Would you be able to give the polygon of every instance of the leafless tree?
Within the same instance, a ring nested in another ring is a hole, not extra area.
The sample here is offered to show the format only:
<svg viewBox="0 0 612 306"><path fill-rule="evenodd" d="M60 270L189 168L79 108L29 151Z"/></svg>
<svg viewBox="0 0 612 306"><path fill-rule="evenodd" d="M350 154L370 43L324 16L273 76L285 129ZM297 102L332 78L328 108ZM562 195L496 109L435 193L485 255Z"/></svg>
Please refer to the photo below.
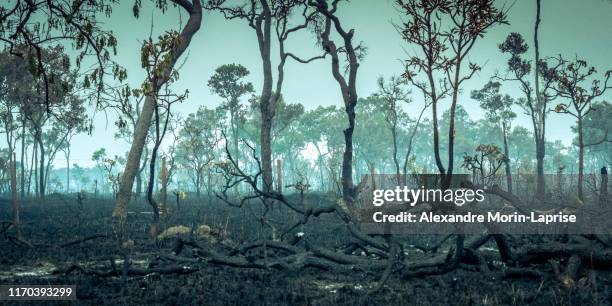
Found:
<svg viewBox="0 0 612 306"><path fill-rule="evenodd" d="M357 189L353 182L352 172L353 168L353 135L355 127L355 109L358 99L356 87L357 73L359 65L359 61L365 54L365 47L360 44L355 44L353 40L354 36L354 29L348 29L342 23L338 16L338 6L341 0L333 0L330 5L327 0L318 0L314 1L310 1L310 5L314 6L322 16L323 20L323 24L321 29L319 29L322 46L325 52L331 56L331 62L332 74L339 86L344 104L344 108L348 121L348 126L344 131L345 146L343 154L341 179L343 200L348 204L352 204L357 195ZM340 42L339 46L331 37L333 31L340 36ZM345 74L341 69L341 64L344 59L345 65Z"/></svg>

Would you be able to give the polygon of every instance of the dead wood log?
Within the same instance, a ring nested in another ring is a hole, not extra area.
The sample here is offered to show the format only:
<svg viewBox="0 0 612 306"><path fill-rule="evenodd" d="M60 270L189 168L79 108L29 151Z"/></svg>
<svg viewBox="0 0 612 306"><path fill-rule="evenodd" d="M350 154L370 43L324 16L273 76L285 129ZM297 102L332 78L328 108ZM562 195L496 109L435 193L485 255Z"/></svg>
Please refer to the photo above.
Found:
<svg viewBox="0 0 612 306"><path fill-rule="evenodd" d="M58 245L58 247L62 248L71 246L95 239L105 238L109 237L107 236L109 235L98 234L94 235L78 239L74 240L64 243Z"/></svg>
<svg viewBox="0 0 612 306"><path fill-rule="evenodd" d="M386 266L386 264L360 256L347 255L342 253L336 252L322 248L311 248L311 250L315 256L323 258L339 264L350 265L357 265L361 266L365 270L383 270Z"/></svg>
<svg viewBox="0 0 612 306"><path fill-rule="evenodd" d="M418 269L409 269L403 272L401 276L403 279L407 279L417 277L421 277L433 275L440 275L445 274L454 270L460 266L458 265L453 265L445 263L444 264L440 264L436 266L426 267Z"/></svg>
<svg viewBox="0 0 612 306"><path fill-rule="evenodd" d="M184 263L200 263L202 262L200 258L192 258L180 256L169 254L161 254L155 259L157 260L170 261Z"/></svg>
<svg viewBox="0 0 612 306"><path fill-rule="evenodd" d="M250 250L261 247L265 247L270 248L277 250L286 252L291 254L295 254L301 252L300 248L296 247L292 245L277 241L268 240L266 241L259 241L251 243L235 249L228 254L228 256L233 256L239 254L244 255Z"/></svg>
<svg viewBox="0 0 612 306"><path fill-rule="evenodd" d="M372 294L378 292L384 285L390 277L393 271L393 268L398 260L401 249L400 245L398 243L394 243L390 241L392 239L388 239L390 247L390 255L387 261L387 266L384 271L378 282L374 288L367 293Z"/></svg>
<svg viewBox="0 0 612 306"><path fill-rule="evenodd" d="M594 244L588 245L583 243L577 244L567 244L555 242L550 242L533 246L529 246L516 256L516 262L522 265L541 263L546 262L551 259L565 259L573 256L577 256L581 259L585 266L593 269L608 270L612 269L612 250L607 248L602 248Z"/></svg>
<svg viewBox="0 0 612 306"><path fill-rule="evenodd" d="M181 265L168 265L168 266L148 268L144 269L145 268L129 267L126 272L128 276L145 276L153 273L164 274L189 274L195 272L200 269L196 267L192 267ZM73 272L77 271L82 273L86 275L94 275L100 277L116 277L121 275L116 268L112 268L108 271L102 271L91 269L78 265L73 265L65 270L64 274L67 275Z"/></svg>
<svg viewBox="0 0 612 306"><path fill-rule="evenodd" d="M22 248L31 248L35 247L31 243L24 239L17 236L8 235L7 237L10 242L16 246Z"/></svg>

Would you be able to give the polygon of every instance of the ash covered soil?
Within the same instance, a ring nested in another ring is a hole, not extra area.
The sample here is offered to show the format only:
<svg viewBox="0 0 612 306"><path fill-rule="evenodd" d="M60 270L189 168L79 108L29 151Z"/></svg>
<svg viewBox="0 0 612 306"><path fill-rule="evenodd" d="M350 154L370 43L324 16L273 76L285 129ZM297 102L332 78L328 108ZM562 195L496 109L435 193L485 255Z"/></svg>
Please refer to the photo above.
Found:
<svg viewBox="0 0 612 306"><path fill-rule="evenodd" d="M13 228L8 229L0 236L0 284L76 284L78 304L102 304L125 305L145 304L188 305L224 305L228 304L251 305L325 305L334 304L365 305L378 304L435 305L465 304L474 305L548 305L563 304L612 305L612 275L610 271L589 269L587 262L574 282L567 284L555 277L554 263L546 262L528 267L542 276L508 277L493 244L489 242L480 250L490 260L485 272L476 265L466 265L445 274L401 279L400 273L393 273L379 290L372 292L379 282L380 275L357 269L348 272L322 271L316 268L307 268L296 271L281 271L274 269L239 268L207 262L172 262L171 257L178 237L155 240L149 238L150 208L144 199L132 204L128 218L131 246L118 245L111 215L113 202L108 199L88 199L80 206L72 195L50 195L44 204L33 200L22 204L22 236L30 246L10 238L15 234ZM162 215L161 231L180 224L193 230L189 236L205 247L225 252L249 242L259 240L265 226L256 218L261 214L257 208L234 208L215 200L186 201L178 209L172 205L169 213ZM350 242L351 238L339 221L332 216L322 216L295 230L304 234L297 246L317 245L333 248ZM145 270L152 267L177 265L189 268L190 273L152 273L123 277L109 274L114 271L122 271L126 257L130 267ZM407 261L418 262L445 253L452 249L453 242L449 239L434 253L412 248L405 250ZM269 214L270 219L287 226L296 220L286 211L276 206ZM442 239L438 236L412 236L401 238L416 245L431 245ZM517 249L522 244L533 244L547 237L515 237L512 247ZM11 220L10 202L0 201L0 220ZM193 231L205 224L211 229L209 237L194 237ZM328 196L312 194L306 198L306 202L319 203L327 200ZM190 258L192 250L184 250L180 256ZM562 268L567 264L560 258L556 264ZM36 301L23 304L58 303Z"/></svg>

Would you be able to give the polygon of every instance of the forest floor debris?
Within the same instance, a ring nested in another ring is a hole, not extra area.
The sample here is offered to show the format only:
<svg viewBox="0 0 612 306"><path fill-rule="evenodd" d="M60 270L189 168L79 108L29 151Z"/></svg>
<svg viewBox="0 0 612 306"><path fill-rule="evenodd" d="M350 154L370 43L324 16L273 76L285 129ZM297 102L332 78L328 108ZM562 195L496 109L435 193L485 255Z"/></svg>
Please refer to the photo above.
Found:
<svg viewBox="0 0 612 306"><path fill-rule="evenodd" d="M170 235L166 239L155 241L148 236L147 225L151 216L144 214L130 214L129 219L132 247L126 248L117 243L107 217L112 209L111 201L90 201L79 214L82 220L75 219L77 206L64 202L24 205L23 236L32 242L33 248L23 248L0 238L0 281L18 284L77 284L77 297L89 303L132 304L136 303L217 304L369 304L407 303L412 304L547 304L551 301L607 305L612 301L612 273L607 269L592 269L594 264L602 268L611 251L602 245L594 247L595 261L586 260L590 253L576 252L574 257L564 257L565 252L598 241L579 238L545 244L517 240L514 251L526 248L524 253L541 261L519 267L509 266L501 260L492 240L479 237L467 237L465 245L479 248L470 257L475 263L461 263L456 269L435 275L420 275L405 279L396 271L407 268L397 264L389 266L387 255L357 244L345 251L353 250L353 255L340 256L334 246L351 245L352 237L342 232L336 219L324 215L311 220L285 241L262 240L258 235L261 224L222 203L215 203L205 207L207 216L202 216L197 205L186 205L181 215L168 215L162 221L166 231L179 226L179 237ZM415 265L435 267L436 263L448 256L454 242L452 238L441 244L444 237L421 236L404 245L423 245L424 251L416 247L403 251L404 261ZM210 220L223 220L224 235L233 241L231 245L215 239L199 239L191 242L188 236L212 237L218 226ZM176 253L176 242L184 238L186 246ZM6 219L11 211L0 207L0 219ZM309 267L294 269L300 261L314 264ZM357 258L357 264L340 265L336 263ZM378 270L364 269L370 262L380 266ZM389 268L391 272L382 280L379 273ZM148 207L135 205L130 209L147 211ZM556 255L555 263L549 262L550 255ZM483 257L488 264L485 270L482 264ZM344 267L338 271L323 269ZM124 267L128 278L123 278ZM547 248L538 250L539 244Z"/></svg>

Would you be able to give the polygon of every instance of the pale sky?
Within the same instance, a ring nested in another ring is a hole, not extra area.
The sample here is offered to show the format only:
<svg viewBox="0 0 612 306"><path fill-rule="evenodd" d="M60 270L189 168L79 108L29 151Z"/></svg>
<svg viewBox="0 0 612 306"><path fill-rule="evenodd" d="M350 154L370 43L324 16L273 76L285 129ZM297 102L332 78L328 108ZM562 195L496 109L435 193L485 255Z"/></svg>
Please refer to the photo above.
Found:
<svg viewBox="0 0 612 306"><path fill-rule="evenodd" d="M180 71L180 79L176 85L177 90L190 89L189 99L174 109L183 114L192 112L202 105L213 107L219 104L220 99L212 94L206 84L215 68L223 64L240 63L252 71L248 79L258 92L261 88L262 82L261 64L254 31L242 20L225 20L219 13L205 12L202 26L189 47L188 56ZM601 0L543 0L540 39L542 57L562 54L566 57L573 57L577 54L596 67L600 76L612 67L611 53L612 47L612 2ZM369 52L359 67L357 87L359 96L365 97L376 91L376 79L380 76L388 77L403 72L402 61L410 47L401 39L392 22L400 22L400 16L390 0L354 0L340 7L341 19L347 28L355 28L355 41L363 41ZM140 41L148 37L153 19L155 36L163 31L180 28L178 9L170 9L165 15L158 10L143 10L138 20L132 17L131 1L123 1L103 26L113 31L119 40L119 53L115 60L128 69L129 77L128 82L135 88L143 81L143 72L140 66ZM497 26L479 41L470 55L470 59L484 66L483 70L466 84L459 102L469 111L472 118L479 118L483 115L477 103L469 98L469 91L482 87L496 70L504 70L507 57L500 54L497 45L511 32L520 32L531 46L533 39L533 29L535 17L535 0L516 0L509 13L509 25ZM286 79L283 93L287 101L303 103L308 110L320 105L342 105L337 83L331 77L329 57L325 60L305 65L291 62L286 65ZM96 128L93 135L79 135L74 138L72 153L75 162L85 166L92 165L90 159L93 152L104 146L110 154L122 154L130 148L124 141L113 139L115 115L110 113L108 118L103 114L98 113L95 120ZM567 115L551 114L546 137L550 140L560 139L568 145L574 136L570 129L574 122ZM305 57L320 54L312 34L304 33L287 42L287 49ZM422 98L416 90L413 95L414 107L408 111L413 114L420 110ZM514 86L504 84L503 91L517 98L522 95ZM519 116L515 123L530 128L530 120L517 109ZM55 161L58 167L64 167L64 161L60 159ZM511 1L496 1L500 4L512 5ZM612 95L607 93L606 97L609 101ZM534 57L531 48L528 56Z"/></svg>

